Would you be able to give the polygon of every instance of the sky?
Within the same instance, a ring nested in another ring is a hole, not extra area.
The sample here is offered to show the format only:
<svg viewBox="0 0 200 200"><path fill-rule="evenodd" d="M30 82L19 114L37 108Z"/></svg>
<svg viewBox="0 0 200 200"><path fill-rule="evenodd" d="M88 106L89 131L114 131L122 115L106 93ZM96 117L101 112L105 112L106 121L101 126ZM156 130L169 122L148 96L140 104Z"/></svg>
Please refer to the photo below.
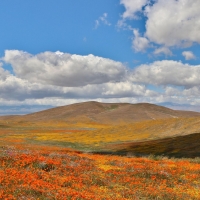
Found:
<svg viewBox="0 0 200 200"><path fill-rule="evenodd" d="M53 107L88 101L111 102L125 102L132 103L147 102L166 106L175 109L179 109L200 111L200 11L200 1L194 0L97 0L41 0L28 1L24 0L0 0L0 7L0 115L29 113Z"/></svg>

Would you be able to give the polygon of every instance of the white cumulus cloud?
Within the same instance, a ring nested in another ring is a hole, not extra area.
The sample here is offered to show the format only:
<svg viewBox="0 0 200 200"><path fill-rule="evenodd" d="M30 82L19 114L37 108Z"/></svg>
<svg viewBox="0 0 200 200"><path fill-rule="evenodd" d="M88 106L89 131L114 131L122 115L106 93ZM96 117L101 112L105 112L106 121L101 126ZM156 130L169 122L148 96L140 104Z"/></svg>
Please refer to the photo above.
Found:
<svg viewBox="0 0 200 200"><path fill-rule="evenodd" d="M3 63L0 63L0 80L4 80L9 76L11 75L9 71L5 70L2 66L3 66Z"/></svg>
<svg viewBox="0 0 200 200"><path fill-rule="evenodd" d="M200 43L200 14L199 10L200 6L200 1L194 0L189 0L191 1L185 0L157 0L152 6L148 6L146 9L147 20L146 25L146 35L150 41L159 44L167 46L191 46L195 42Z"/></svg>
<svg viewBox="0 0 200 200"><path fill-rule="evenodd" d="M145 51L145 49L149 47L149 42L147 38L140 36L139 31L136 29L133 30L134 38L132 42L132 46L134 50L138 52L141 51Z"/></svg>
<svg viewBox="0 0 200 200"><path fill-rule="evenodd" d="M133 0L135 1L131 0L120 0L120 4L123 4L125 8L125 11L122 16L125 20L125 18L131 18L129 19L136 18L137 18L137 12L141 12L143 7L150 1L148 0Z"/></svg>
<svg viewBox="0 0 200 200"><path fill-rule="evenodd" d="M24 101L28 99L42 99L46 98L77 99L114 98L147 96L155 94L150 92L143 83L133 83L127 80L129 69L121 63L112 60L91 55L85 56L75 55L59 52L45 52L34 55L29 54L29 53L16 50L7 50L4 57L1 59L13 66L14 75L10 74L1 67L0 70L0 98L7 100L13 100Z"/></svg>
<svg viewBox="0 0 200 200"><path fill-rule="evenodd" d="M173 55L171 51L170 52L169 48L165 47L159 47L161 48L157 48L153 53L156 55L163 54L167 56L172 56Z"/></svg>
<svg viewBox="0 0 200 200"><path fill-rule="evenodd" d="M130 79L134 82L145 84L151 84L161 86L173 85L176 86L182 86L186 88L190 88L196 86L200 86L200 65L193 66L188 64L183 64L183 63L179 61L167 60L163 60L161 61L156 61L150 64L145 64L141 65L134 70L132 76L130 76Z"/></svg>
<svg viewBox="0 0 200 200"><path fill-rule="evenodd" d="M126 67L122 63L118 62L108 59L91 55L84 56L76 55L72 55L67 53L57 52L46 52L35 55L32 55L26 52L15 50L6 50L5 52L4 61L12 65L16 77L28 80L30 82L60 86L70 87L83 86L89 84L100 84L108 82L116 81L120 81L124 76Z"/></svg>
<svg viewBox="0 0 200 200"><path fill-rule="evenodd" d="M185 51L183 52L182 53L182 54L185 58L187 60L195 59L196 58L194 54L192 53L194 52L189 51Z"/></svg>
<svg viewBox="0 0 200 200"><path fill-rule="evenodd" d="M120 0L120 4L124 6L125 10L123 13L121 18L118 22L118 27L122 28L126 27L130 30L132 29L129 24L130 20L134 20L139 18L137 13L142 13L145 18L145 31L143 37L138 35L136 31L133 32L134 38L133 42L133 46L136 51L142 51L146 48L151 44L161 45L153 53L158 55L162 53L171 57L172 53L169 48L176 47L181 48L189 47L196 43L200 43L200 14L199 10L200 6L200 1L196 0L158 0L154 1L142 0Z"/></svg>

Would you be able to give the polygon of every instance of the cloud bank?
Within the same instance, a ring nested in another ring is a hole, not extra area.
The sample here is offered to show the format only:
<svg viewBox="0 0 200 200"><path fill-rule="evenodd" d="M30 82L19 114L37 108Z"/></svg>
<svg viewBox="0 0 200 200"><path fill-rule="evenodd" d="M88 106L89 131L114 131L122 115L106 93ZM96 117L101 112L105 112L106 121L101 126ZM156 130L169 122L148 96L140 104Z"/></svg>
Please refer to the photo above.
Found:
<svg viewBox="0 0 200 200"><path fill-rule="evenodd" d="M0 90L1 98L5 99L14 100L39 99L52 97L53 98L67 98L65 99L82 98L112 98L145 96L148 91L143 84L135 84L128 81L126 79L128 75L128 68L121 63L108 59L91 55L85 56L75 55L59 52L44 52L36 55L32 55L26 52L15 50L7 50L2 60L13 67L14 75L10 74L2 68L0 68L1 73L0 78Z"/></svg>
<svg viewBox="0 0 200 200"><path fill-rule="evenodd" d="M200 79L198 75L200 72L200 65L193 65L185 64L179 61L168 60L158 61L148 64L143 64L132 70L122 63L112 60L91 55L84 56L58 52L45 52L34 55L24 52L16 50L6 50L3 58L1 58L2 62L0 68L0 101L1 105L22 105L26 104L49 105L65 105L69 103L91 100L95 100L107 102L129 102L133 103L140 102L150 102L154 103L165 102L174 102L183 104L200 105ZM14 75L3 68L5 62L13 67Z"/></svg>

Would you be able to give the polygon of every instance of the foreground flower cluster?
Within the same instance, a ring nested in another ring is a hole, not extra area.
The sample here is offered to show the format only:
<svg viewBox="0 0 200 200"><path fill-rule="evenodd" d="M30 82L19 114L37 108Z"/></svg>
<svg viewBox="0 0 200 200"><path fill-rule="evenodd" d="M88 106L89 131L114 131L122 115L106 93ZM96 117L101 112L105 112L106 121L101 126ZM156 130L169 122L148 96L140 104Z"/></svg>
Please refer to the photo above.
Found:
<svg viewBox="0 0 200 200"><path fill-rule="evenodd" d="M165 158L158 160L147 158L140 158L103 155L88 154L72 151L69 149L55 147L35 146L0 146L0 199L14 200L15 199L52 199L61 200L67 199L71 200L92 199L98 200L105 199L112 199L123 200L128 199L132 200L141 199L200 199L200 164L197 162L192 162L185 160L170 160Z"/></svg>

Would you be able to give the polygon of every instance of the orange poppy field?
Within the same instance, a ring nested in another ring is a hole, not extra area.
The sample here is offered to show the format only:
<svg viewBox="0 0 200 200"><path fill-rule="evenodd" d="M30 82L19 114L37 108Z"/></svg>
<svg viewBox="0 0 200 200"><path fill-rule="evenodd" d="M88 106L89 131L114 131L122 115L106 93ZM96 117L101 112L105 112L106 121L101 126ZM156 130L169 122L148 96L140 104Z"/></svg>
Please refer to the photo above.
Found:
<svg viewBox="0 0 200 200"><path fill-rule="evenodd" d="M100 138L98 144L95 135L98 130L105 133L112 128L107 126L91 124L87 124L87 128L79 128L84 125L77 124L75 130L75 125L65 125L65 132L64 125L59 123L52 129L51 124L43 124L37 125L23 124L23 126L19 124L9 125L4 124L1 128L0 137L0 199L10 200L25 199L59 199L75 200L88 199L102 200L111 199L121 200L148 199L178 199L200 199L200 158L186 159L170 159L165 156L150 156L136 157L133 155L119 156L121 155L107 155L99 154L86 150L90 144L92 149L99 148L105 135ZM68 134L63 136L64 140L68 135L70 143L61 143L62 139L62 134ZM92 146L92 139L86 142L87 135L94 134L93 147ZM74 147L85 149L81 151L72 149L69 144ZM76 144L78 136L85 139ZM74 133L74 143L72 143L72 137ZM82 145L85 141L85 147Z"/></svg>

